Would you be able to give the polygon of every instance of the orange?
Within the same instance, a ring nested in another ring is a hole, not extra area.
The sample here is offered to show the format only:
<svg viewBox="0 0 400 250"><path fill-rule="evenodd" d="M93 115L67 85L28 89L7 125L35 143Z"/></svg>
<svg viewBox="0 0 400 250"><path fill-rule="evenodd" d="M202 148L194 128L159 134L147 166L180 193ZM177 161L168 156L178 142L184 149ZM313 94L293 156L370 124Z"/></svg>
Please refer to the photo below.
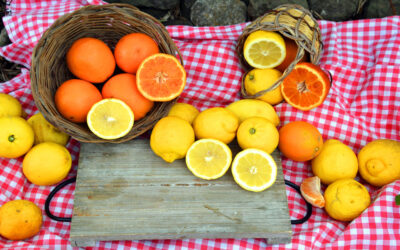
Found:
<svg viewBox="0 0 400 250"><path fill-rule="evenodd" d="M152 101L169 101L179 96L182 92L186 84L186 73L184 68L177 59L177 58L171 55L162 53L158 53L146 58L140 65L136 75L138 89L143 96Z"/></svg>
<svg viewBox="0 0 400 250"><path fill-rule="evenodd" d="M318 66L311 63L305 62L296 64L294 68L283 81L281 85L281 91L285 101L295 108L306 111L306 110L310 110L320 105L325 99L329 91L330 87L330 81L326 73Z"/></svg>
<svg viewBox="0 0 400 250"><path fill-rule="evenodd" d="M81 79L94 83L100 83L106 81L113 73L116 65L115 61L114 56L110 48L102 41L98 39L94 38L87 37L76 40L69 49L66 55L66 60L68 68L75 76Z"/></svg>
<svg viewBox="0 0 400 250"><path fill-rule="evenodd" d="M154 54L159 52L158 44L149 36L145 34L141 33L131 33L121 38L117 43L115 47L114 54L116 62L119 68L128 73L136 73L137 70L141 62L147 57Z"/></svg>
<svg viewBox="0 0 400 250"><path fill-rule="evenodd" d="M307 161L312 159L318 155L321 151L323 144L323 139L318 129L311 124L307 122L301 121L295 121L287 124L280 128L279 133L279 142L278 146L283 155L292 160L297 161Z"/></svg>
<svg viewBox="0 0 400 250"><path fill-rule="evenodd" d="M61 84L58 88L55 94L55 102L57 109L61 114L65 118L73 122L80 123L86 121L86 117L89 111L93 104L101 100L102 96L99 90L92 84L86 81L78 79L71 79Z"/></svg>
<svg viewBox="0 0 400 250"><path fill-rule="evenodd" d="M289 65L295 60L297 54L298 46L294 40L290 39L291 38L284 37L284 39L286 47L286 56L282 63L276 67L274 68L282 72L284 72ZM308 55L306 51L305 53L299 62L304 62L308 60Z"/></svg>
<svg viewBox="0 0 400 250"><path fill-rule="evenodd" d="M123 73L114 76L108 80L105 84L102 89L102 94L103 98L114 98L119 99L123 101L133 110L134 116L135 121L142 118L150 111L154 104L154 102L147 99L138 91L136 81L136 76L132 74L127 73Z"/></svg>
<svg viewBox="0 0 400 250"><path fill-rule="evenodd" d="M324 197L321 192L321 182L318 176L312 176L314 177L309 177L303 180L303 181L300 186L300 189L301 193L305 200L314 206L321 208L325 207L325 201Z"/></svg>

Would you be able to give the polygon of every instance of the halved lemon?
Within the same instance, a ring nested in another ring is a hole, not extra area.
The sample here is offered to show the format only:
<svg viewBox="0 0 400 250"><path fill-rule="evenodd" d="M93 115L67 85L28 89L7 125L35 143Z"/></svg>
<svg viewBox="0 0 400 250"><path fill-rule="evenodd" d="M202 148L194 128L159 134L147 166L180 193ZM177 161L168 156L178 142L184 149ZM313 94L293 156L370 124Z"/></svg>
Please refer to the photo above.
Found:
<svg viewBox="0 0 400 250"><path fill-rule="evenodd" d="M232 160L232 153L229 147L224 143L218 140L214 139L200 139L193 143L189 149L186 155L186 164L189 170L196 176L202 179L210 180L219 178L225 174L229 168L231 164Z"/></svg>
<svg viewBox="0 0 400 250"><path fill-rule="evenodd" d="M112 98L107 98L98 102L93 105L88 113L87 118L87 124L90 130L97 136L104 139L116 139L124 136L129 133L133 126L134 122L134 115L132 111L128 105L124 102L118 99Z"/></svg>
<svg viewBox="0 0 400 250"><path fill-rule="evenodd" d="M250 148L242 151L237 154L234 159L232 165L232 172L235 182L244 189L249 191L258 192L262 191L268 188L273 185L276 179L277 173L277 166L275 161L272 156L264 151L259 149Z"/></svg>
<svg viewBox="0 0 400 250"><path fill-rule="evenodd" d="M253 67L260 69L273 68L281 64L284 60L286 56L286 48L284 40L282 36L276 32L259 30L251 33L246 39L244 44L243 51L244 57L248 64Z"/></svg>

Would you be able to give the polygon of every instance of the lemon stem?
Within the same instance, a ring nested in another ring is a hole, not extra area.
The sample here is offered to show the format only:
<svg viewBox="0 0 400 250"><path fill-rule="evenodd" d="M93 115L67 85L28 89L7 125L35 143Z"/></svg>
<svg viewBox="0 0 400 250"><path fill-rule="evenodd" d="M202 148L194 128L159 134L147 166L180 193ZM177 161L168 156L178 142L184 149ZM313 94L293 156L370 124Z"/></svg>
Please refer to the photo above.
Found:
<svg viewBox="0 0 400 250"><path fill-rule="evenodd" d="M255 128L250 128L249 131L250 134L255 134L256 130Z"/></svg>
<svg viewBox="0 0 400 250"><path fill-rule="evenodd" d="M9 143L10 142L14 142L15 140L15 136L14 135L10 135L8 138Z"/></svg>
<svg viewBox="0 0 400 250"><path fill-rule="evenodd" d="M249 80L254 80L254 75L250 74L249 76Z"/></svg>

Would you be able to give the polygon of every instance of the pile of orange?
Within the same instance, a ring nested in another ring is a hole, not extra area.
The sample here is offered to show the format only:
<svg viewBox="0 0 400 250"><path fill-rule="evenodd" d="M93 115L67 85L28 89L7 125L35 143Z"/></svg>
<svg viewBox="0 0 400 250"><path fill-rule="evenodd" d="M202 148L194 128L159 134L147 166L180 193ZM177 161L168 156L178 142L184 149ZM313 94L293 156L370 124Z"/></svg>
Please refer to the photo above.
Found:
<svg viewBox="0 0 400 250"><path fill-rule="evenodd" d="M69 70L76 78L70 79L62 83L56 91L54 98L57 109L64 118L75 123L83 123L87 122L88 113L94 105L104 99L112 98L118 99L129 106L133 113L135 121L142 119L153 107L155 102L162 102L169 101L180 95L186 85L186 73L180 62L173 56L160 52L157 42L144 33L133 33L123 36L116 44L114 50L101 40L91 37L87 37L76 40L68 50L66 56L66 63Z"/></svg>

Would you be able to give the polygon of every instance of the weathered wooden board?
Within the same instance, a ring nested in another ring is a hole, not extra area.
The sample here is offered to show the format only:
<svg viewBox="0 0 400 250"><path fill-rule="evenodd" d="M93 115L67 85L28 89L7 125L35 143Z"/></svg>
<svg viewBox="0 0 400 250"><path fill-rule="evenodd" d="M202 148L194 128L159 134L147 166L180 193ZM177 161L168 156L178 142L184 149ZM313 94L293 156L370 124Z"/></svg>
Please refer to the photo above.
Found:
<svg viewBox="0 0 400 250"><path fill-rule="evenodd" d="M291 241L291 226L279 152L274 152L273 155L279 167L277 180L273 186L263 192L257 193L244 190L235 183L229 170L221 179L210 181L202 180L194 176L186 167L184 160L178 160L171 164L165 162L151 151L148 139L137 139L121 144L100 144L82 143L80 154L70 235L72 244L76 246L85 246L94 245L96 241L109 240L168 239L199 238L267 238L269 243L286 243ZM237 151L237 147L233 147L233 152Z"/></svg>

